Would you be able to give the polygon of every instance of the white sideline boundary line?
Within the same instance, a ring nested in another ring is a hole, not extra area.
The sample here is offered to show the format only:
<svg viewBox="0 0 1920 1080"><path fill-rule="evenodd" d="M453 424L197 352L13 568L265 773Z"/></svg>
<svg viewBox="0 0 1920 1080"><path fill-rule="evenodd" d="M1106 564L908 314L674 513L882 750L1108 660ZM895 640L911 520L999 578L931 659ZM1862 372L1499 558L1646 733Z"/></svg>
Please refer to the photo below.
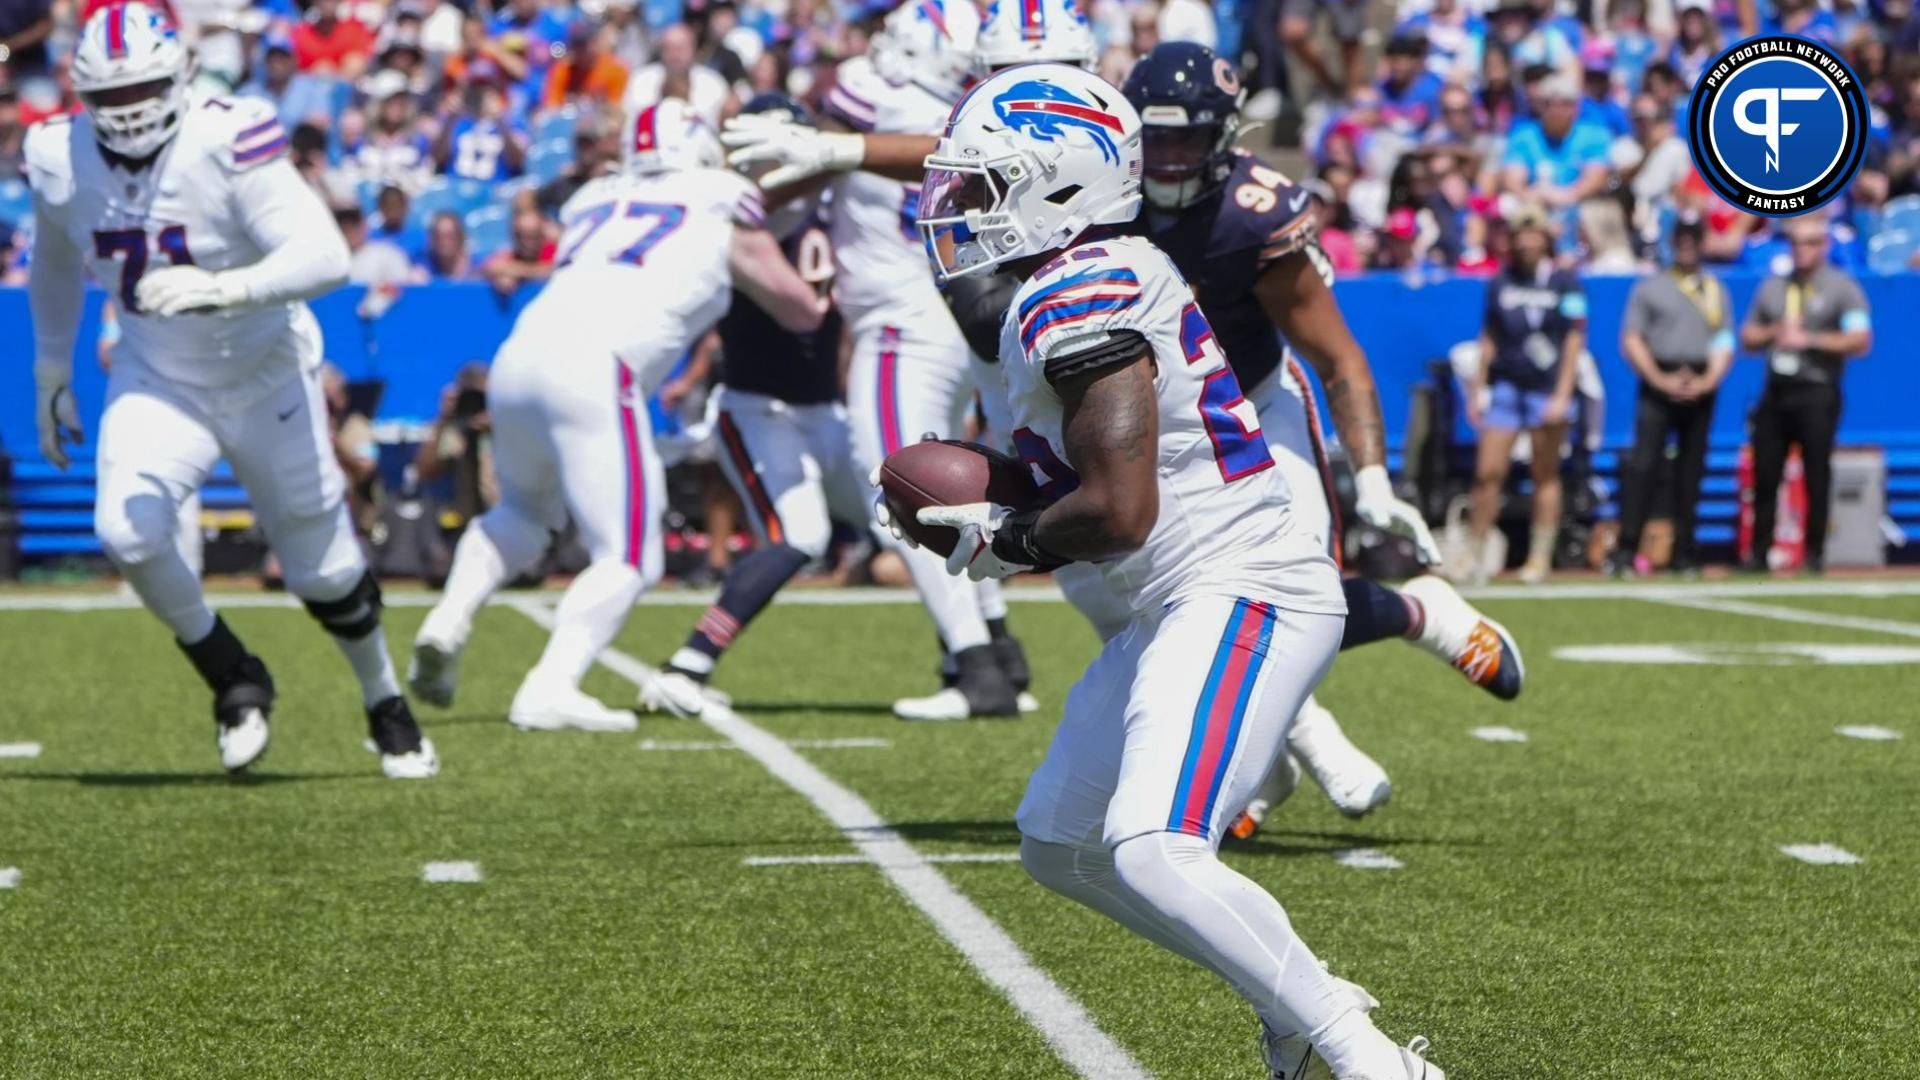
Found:
<svg viewBox="0 0 1920 1080"><path fill-rule="evenodd" d="M788 740L787 745L796 749L887 749L892 745L890 740L876 738L850 737L844 738L802 739ZM661 752L726 751L740 750L739 746L729 741L690 741L642 739L638 744L639 750Z"/></svg>
<svg viewBox="0 0 1920 1080"><path fill-rule="evenodd" d="M1682 597L1654 598L1663 604L1726 614L1742 615L1788 622L1864 631L1916 638L1920 638L1920 624L1860 616L1855 616L1748 602L1732 599Z"/></svg>
<svg viewBox="0 0 1920 1080"><path fill-rule="evenodd" d="M986 981L998 989L1073 1071L1083 1077L1109 1080L1146 1080L1149 1074L1093 1020L1082 1005L1034 964L1004 930L963 894L922 854L897 833L858 794L836 782L782 740L727 708L708 704L699 720L755 759L775 777L812 803L881 871L888 881L932 922L938 933L961 953ZM611 648L600 654L599 664L637 686L647 677L648 667L629 655ZM552 612L523 600L510 604L541 627L552 629Z"/></svg>
<svg viewBox="0 0 1920 1080"><path fill-rule="evenodd" d="M1607 600L1689 601L1813 597L1882 598L1920 596L1920 580L1889 579L1852 581L1723 582L1658 585L1612 582L1531 586L1505 585L1460 590L1471 600L1526 601ZM135 596L114 592L70 594L52 593L0 594L0 612L135 610L140 606ZM908 588L786 589L775 597L774 604L798 606L869 606L918 605L917 595ZM298 601L285 594L254 592L214 592L207 599L216 609L298 608ZM705 607L717 600L717 591L666 591L647 592L638 602L641 607ZM1007 599L1017 602L1059 602L1063 599L1056 586L1035 583L1008 587ZM397 589L386 594L384 603L395 608L428 608L439 599L436 592ZM517 607L557 598L560 590L539 590L494 599L496 605Z"/></svg>
<svg viewBox="0 0 1920 1080"><path fill-rule="evenodd" d="M877 865L874 858L865 854L817 854L782 856L747 856L742 861L742 865L753 867L839 865ZM925 862L936 864L990 864L1019 862L1019 854L1012 852L986 852L982 853L950 853L922 855Z"/></svg>

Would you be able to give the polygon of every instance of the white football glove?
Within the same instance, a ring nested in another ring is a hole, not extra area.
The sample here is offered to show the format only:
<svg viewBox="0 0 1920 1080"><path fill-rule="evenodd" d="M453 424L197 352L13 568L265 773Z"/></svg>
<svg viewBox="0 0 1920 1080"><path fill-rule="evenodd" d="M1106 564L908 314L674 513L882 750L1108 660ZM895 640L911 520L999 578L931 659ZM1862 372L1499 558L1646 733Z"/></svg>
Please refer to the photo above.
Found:
<svg viewBox="0 0 1920 1080"><path fill-rule="evenodd" d="M1358 470L1355 475L1356 515L1368 525L1408 539L1414 543L1420 560L1427 565L1439 565L1442 555L1436 542L1418 509L1395 496L1387 470L1381 465L1371 465Z"/></svg>
<svg viewBox="0 0 1920 1080"><path fill-rule="evenodd" d="M917 512L916 517L922 525L951 527L959 531L959 540L946 563L947 572L956 575L964 574L972 580L1001 579L1035 569L1031 565L1005 562L992 551L992 541L1013 511L1007 507L985 501L949 507L943 506L926 507Z"/></svg>
<svg viewBox="0 0 1920 1080"><path fill-rule="evenodd" d="M78 418L74 394L65 375L36 378L37 396L36 414L42 457L62 471L70 465L66 445L81 445L85 439L85 432Z"/></svg>
<svg viewBox="0 0 1920 1080"><path fill-rule="evenodd" d="M144 275L136 288L135 295L142 313L165 318L187 313L224 309L247 301L245 286L225 274L209 272L197 266L184 265L162 268Z"/></svg>
<svg viewBox="0 0 1920 1080"><path fill-rule="evenodd" d="M785 117L769 114L743 114L728 120L719 138L729 150L728 165L746 174L755 166L771 164L776 167L757 178L762 189L772 189L825 173L847 172L856 169L865 158L865 142L859 134L827 132L792 122Z"/></svg>
<svg viewBox="0 0 1920 1080"><path fill-rule="evenodd" d="M888 506L884 490L881 485L882 466L875 466L868 475L868 483L876 492L873 503L875 519L879 526L885 529L897 540L912 548L920 546L911 537L904 533Z"/></svg>

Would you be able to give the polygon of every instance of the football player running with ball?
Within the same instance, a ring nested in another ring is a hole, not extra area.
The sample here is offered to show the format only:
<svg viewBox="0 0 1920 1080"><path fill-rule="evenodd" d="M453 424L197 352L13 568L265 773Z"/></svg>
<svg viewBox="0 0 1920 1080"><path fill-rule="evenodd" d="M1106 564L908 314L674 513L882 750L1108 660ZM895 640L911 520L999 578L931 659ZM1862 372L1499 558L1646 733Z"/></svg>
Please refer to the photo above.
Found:
<svg viewBox="0 0 1920 1080"><path fill-rule="evenodd" d="M1441 1071L1423 1061L1424 1039L1400 1049L1372 1024L1364 995L1326 974L1273 897L1217 859L1216 846L1234 810L1245 804L1283 746L1287 727L1340 648L1345 608L1338 572L1321 536L1299 528L1291 493L1212 330L1175 265L1148 240L1107 235L1135 219L1140 203L1142 120L1118 90L1074 66L1032 63L994 74L960 101L927 168L918 224L943 281L1004 267L1021 279L999 342L1017 446L1044 479L1045 507L1017 512L988 502L920 510L919 521L960 531L947 569L977 579L1096 562L1109 589L1126 599L1131 617L1069 693L1063 720L1017 811L1023 864L1038 881L1217 973L1251 1003L1263 1022L1265 1052L1273 1075L1293 1077L1317 1053L1338 1080L1440 1080Z"/></svg>
<svg viewBox="0 0 1920 1080"><path fill-rule="evenodd" d="M32 127L24 147L37 222L28 295L33 318L42 452L61 469L82 436L71 389L72 361L88 271L116 296L122 328L100 424L94 528L107 553L148 609L166 624L213 695L217 743L224 768L244 770L267 750L276 689L266 667L211 609L177 539L180 504L196 495L221 457L228 459L283 569L287 587L335 639L359 680L371 737L387 777L431 778L439 765L401 693L381 627L381 593L364 560L345 506L345 481L331 450L319 377L322 349L318 325L303 301L346 283L349 252L329 210L287 160L288 139L269 102L188 96L189 58L166 14L140 2L102 7L83 26L71 71L84 111Z"/></svg>
<svg viewBox="0 0 1920 1080"><path fill-rule="evenodd" d="M659 518L666 496L663 464L652 445L646 400L685 350L726 312L733 286L786 329L803 334L817 328L828 305L791 265L766 229L757 187L723 167L716 135L681 101L669 99L641 111L624 125L623 170L584 185L560 212L563 233L552 278L520 315L493 362L489 391L501 500L464 531L441 601L424 620L415 644L410 683L422 698L444 706L453 699L459 657L480 606L502 585L534 565L570 516L592 561L562 596L546 650L514 696L508 719L520 729L634 730L634 713L610 708L580 690L581 679L621 627L643 590L662 574L663 554Z"/></svg>

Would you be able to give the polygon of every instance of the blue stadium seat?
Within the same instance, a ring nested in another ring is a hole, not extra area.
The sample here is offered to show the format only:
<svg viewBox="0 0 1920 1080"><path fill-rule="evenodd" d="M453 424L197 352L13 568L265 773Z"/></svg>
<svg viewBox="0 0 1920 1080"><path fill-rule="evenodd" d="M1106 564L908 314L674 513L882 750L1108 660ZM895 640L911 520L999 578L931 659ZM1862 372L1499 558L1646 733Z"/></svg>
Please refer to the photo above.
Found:
<svg viewBox="0 0 1920 1080"><path fill-rule="evenodd" d="M1868 264L1873 271L1884 274L1901 272L1906 269L1917 248L1915 233L1891 225L1870 239L1868 246Z"/></svg>
<svg viewBox="0 0 1920 1080"><path fill-rule="evenodd" d="M539 118L534 125L532 135L533 141L537 144L558 140L572 140L578 120L577 110L567 107L550 112Z"/></svg>
<svg viewBox="0 0 1920 1080"><path fill-rule="evenodd" d="M469 249L476 263L508 245L510 237L511 209L504 205L494 205L475 210L466 215L465 220Z"/></svg>
<svg viewBox="0 0 1920 1080"><path fill-rule="evenodd" d="M532 177L521 177L496 183L491 190L490 204L510 205L519 194L524 191L536 190L540 184Z"/></svg>
<svg viewBox="0 0 1920 1080"><path fill-rule="evenodd" d="M1897 229L1913 234L1920 234L1920 194L1912 194L1889 200L1880 210L1880 224L1882 229L1887 230Z"/></svg>
<svg viewBox="0 0 1920 1080"><path fill-rule="evenodd" d="M443 178L434 180L413 197L410 212L414 225L424 228L437 213L451 212L462 217L486 205L491 195L490 185L483 181Z"/></svg>
<svg viewBox="0 0 1920 1080"><path fill-rule="evenodd" d="M32 205L30 191L25 183L19 180L0 180L0 222L18 225L32 215Z"/></svg>
<svg viewBox="0 0 1920 1080"><path fill-rule="evenodd" d="M570 141L562 139L537 143L529 156L527 171L534 179L543 184L558 177L572 161L573 149Z"/></svg>

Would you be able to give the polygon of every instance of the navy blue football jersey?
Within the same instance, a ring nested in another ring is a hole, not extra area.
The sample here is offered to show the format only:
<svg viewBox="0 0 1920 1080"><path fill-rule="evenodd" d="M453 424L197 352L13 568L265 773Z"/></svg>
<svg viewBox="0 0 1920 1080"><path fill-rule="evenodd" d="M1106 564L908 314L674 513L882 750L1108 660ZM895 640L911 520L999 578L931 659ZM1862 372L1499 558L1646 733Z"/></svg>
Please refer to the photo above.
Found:
<svg viewBox="0 0 1920 1080"><path fill-rule="evenodd" d="M1493 380L1512 383L1525 390L1545 392L1555 388L1568 334L1588 316L1586 298L1578 276L1543 259L1532 274L1522 274L1510 265L1489 282L1482 325L1494 347L1489 372Z"/></svg>
<svg viewBox="0 0 1920 1080"><path fill-rule="evenodd" d="M722 345L722 382L736 390L762 394L796 405L823 404L839 399L839 347L843 323L838 310L830 310L819 328L809 335L788 331L743 293L735 289L728 312L717 325ZM795 231L782 242L782 250L804 280L826 295L831 289L834 265L831 244L824 225L815 219Z"/></svg>
<svg viewBox="0 0 1920 1080"><path fill-rule="evenodd" d="M1316 227L1309 194L1250 154L1236 150L1233 169L1224 185L1178 214L1163 214L1146 207L1129 231L1149 238L1167 254L1194 289L1202 310L1242 388L1254 388L1280 368L1285 344L1253 292L1255 282L1274 261L1313 243Z"/></svg>

